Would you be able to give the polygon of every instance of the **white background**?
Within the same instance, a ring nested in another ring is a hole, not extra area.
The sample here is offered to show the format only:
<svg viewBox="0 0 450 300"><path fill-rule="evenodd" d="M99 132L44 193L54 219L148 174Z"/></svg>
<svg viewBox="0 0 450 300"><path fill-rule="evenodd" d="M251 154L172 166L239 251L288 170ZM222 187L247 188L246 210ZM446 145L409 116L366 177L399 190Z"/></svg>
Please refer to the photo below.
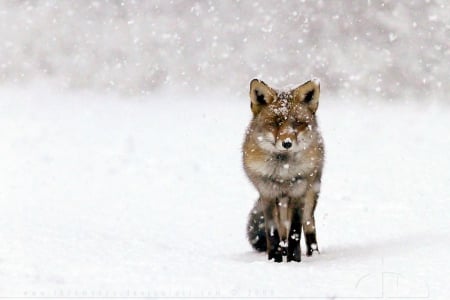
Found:
<svg viewBox="0 0 450 300"><path fill-rule="evenodd" d="M0 3L0 141L0 297L127 297L329 297L427 297L440 300L448 297L450 229L448 225L450 168L449 109L446 95L449 91L449 7L445 1L406 2L388 1L299 2L239 1L229 2L157 1L17 1ZM258 195L242 171L240 146L250 117L248 83L256 75L275 87L301 83L313 76L322 78L322 90L318 114L327 152L321 195L316 213L320 254L296 263L276 264L266 260L266 255L252 251L245 238L246 217Z"/></svg>

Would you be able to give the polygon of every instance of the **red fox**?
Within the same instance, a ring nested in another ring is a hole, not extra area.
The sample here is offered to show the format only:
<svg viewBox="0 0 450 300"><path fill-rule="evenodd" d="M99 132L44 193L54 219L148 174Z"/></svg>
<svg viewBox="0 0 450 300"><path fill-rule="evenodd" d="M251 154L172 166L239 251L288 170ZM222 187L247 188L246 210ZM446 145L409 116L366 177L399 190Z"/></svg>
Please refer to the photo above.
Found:
<svg viewBox="0 0 450 300"><path fill-rule="evenodd" d="M277 262L282 262L285 255L287 261L301 261L300 237L303 227L306 244L306 255L311 256L314 251L318 251L314 214L320 189L321 175L324 162L324 146L318 127L316 115L320 91L320 85L318 80L311 80L293 89L287 90L280 90L274 89L258 79L253 79L250 84L250 98L253 117L247 129L243 146L243 159L244 169L248 177L258 191L260 196L249 216L247 231L249 241L256 250L267 252L268 259Z"/></svg>

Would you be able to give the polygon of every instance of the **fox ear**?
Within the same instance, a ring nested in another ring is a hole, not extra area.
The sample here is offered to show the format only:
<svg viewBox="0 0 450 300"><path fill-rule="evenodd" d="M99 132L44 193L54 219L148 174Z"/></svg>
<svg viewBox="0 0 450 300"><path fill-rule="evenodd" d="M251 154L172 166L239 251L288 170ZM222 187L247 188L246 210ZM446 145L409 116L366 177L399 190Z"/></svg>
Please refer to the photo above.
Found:
<svg viewBox="0 0 450 300"><path fill-rule="evenodd" d="M265 105L270 104L274 100L276 96L276 92L266 84L262 81L257 79L253 79L250 84L250 93L251 105L251 109L254 115L257 115Z"/></svg>
<svg viewBox="0 0 450 300"><path fill-rule="evenodd" d="M313 113L317 111L320 93L320 84L319 80L315 79L312 80L307 82L301 85L294 90L294 95L295 99L308 105L308 106Z"/></svg>

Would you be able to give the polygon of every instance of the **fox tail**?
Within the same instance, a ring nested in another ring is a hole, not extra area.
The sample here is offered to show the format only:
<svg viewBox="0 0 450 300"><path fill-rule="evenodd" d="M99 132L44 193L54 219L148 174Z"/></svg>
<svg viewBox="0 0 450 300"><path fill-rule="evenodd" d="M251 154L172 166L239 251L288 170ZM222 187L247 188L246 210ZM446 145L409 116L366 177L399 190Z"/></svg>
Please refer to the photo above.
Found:
<svg viewBox="0 0 450 300"><path fill-rule="evenodd" d="M256 201L254 206L249 214L247 226L247 237L249 242L254 249L261 252L266 251L267 246L266 243L265 222L263 212L260 203L260 201Z"/></svg>

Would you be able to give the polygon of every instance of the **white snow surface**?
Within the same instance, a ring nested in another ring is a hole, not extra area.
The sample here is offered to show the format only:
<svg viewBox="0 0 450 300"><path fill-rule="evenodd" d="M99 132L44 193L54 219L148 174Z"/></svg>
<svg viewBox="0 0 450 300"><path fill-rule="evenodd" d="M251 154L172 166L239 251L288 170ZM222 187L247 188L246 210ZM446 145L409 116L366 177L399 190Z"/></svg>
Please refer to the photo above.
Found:
<svg viewBox="0 0 450 300"><path fill-rule="evenodd" d="M241 162L241 142L251 115L247 97L234 98L224 93L191 96L174 92L153 94L145 98L124 99L112 95L52 90L43 86L20 87L4 87L0 88L0 241L0 297L7 297L243 297L280 297L317 298L352 297L358 298L411 297L446 298L450 297L449 280L450 139L448 134L450 115L449 106L424 104L419 101L387 104L378 99L367 101L330 101L332 95L322 94L318 115L326 147L326 160L321 194L316 212L319 254L309 258L303 255L301 263L276 263L267 261L265 254L253 252L245 237L245 225L257 193L245 176Z"/></svg>

